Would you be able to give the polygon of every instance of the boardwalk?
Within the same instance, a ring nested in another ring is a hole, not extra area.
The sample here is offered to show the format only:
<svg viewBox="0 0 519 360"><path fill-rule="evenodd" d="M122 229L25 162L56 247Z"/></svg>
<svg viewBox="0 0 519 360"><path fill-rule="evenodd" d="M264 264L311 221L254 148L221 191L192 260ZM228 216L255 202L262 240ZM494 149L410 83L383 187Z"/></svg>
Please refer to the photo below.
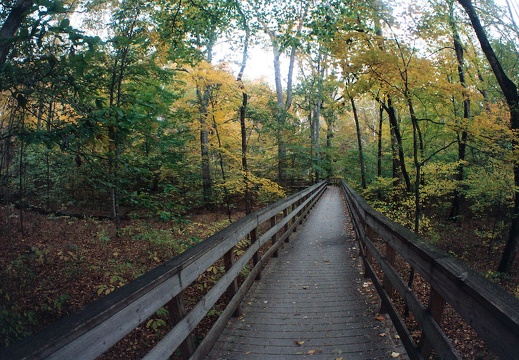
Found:
<svg viewBox="0 0 519 360"><path fill-rule="evenodd" d="M300 358L323 359L379 359L402 358L404 351L388 322L377 315L378 303L375 293L361 275L357 255L356 244L345 228L348 220L339 189L330 186L307 220L280 253L278 258L273 258L263 272L262 279L250 291L243 304L243 316L231 321L209 355L207 359L283 359Z"/></svg>

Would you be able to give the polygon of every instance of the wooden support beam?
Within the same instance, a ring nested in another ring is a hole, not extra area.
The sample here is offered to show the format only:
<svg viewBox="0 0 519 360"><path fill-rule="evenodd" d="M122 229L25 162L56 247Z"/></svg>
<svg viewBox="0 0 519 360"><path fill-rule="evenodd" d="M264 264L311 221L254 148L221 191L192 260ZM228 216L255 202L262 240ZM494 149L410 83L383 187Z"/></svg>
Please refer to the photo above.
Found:
<svg viewBox="0 0 519 360"><path fill-rule="evenodd" d="M172 324L176 324L182 320L187 314L185 307L184 300L184 292L182 291L169 302L167 303L166 308L168 309L170 317ZM179 348L181 352L183 359L189 359L196 349L192 333L191 335L190 333Z"/></svg>
<svg viewBox="0 0 519 360"><path fill-rule="evenodd" d="M271 238L272 246L275 246L278 240L278 234L276 231ZM276 225L276 215L274 215L270 220L270 228L274 228ZM273 253L273 257L278 257L278 250L277 250Z"/></svg>
<svg viewBox="0 0 519 360"><path fill-rule="evenodd" d="M255 228L251 231L250 235L251 245L255 243L257 240L258 239L257 234L257 228ZM260 255L258 251L256 251L252 257L253 267L257 265L260 259ZM261 280L261 271L259 271L256 277L256 280Z"/></svg>
<svg viewBox="0 0 519 360"><path fill-rule="evenodd" d="M226 253L224 257L224 264L226 272L230 270L234 264L235 261L234 256L234 248L233 248ZM236 294L238 291L238 283L236 277L232 282L227 289L226 293L228 297L228 299L232 299ZM241 307L238 305L233 314L233 317L237 317L241 316Z"/></svg>
<svg viewBox="0 0 519 360"><path fill-rule="evenodd" d="M446 303L442 296L431 286L429 302L427 310L436 323L439 325ZM425 333L423 333L418 346L424 359L429 359L431 356L433 347L430 341Z"/></svg>
<svg viewBox="0 0 519 360"><path fill-rule="evenodd" d="M286 209L283 209L283 218L286 218L288 215L288 208L284 208ZM288 231L289 227L288 221L284 226L283 231L285 234ZM285 242L289 243L289 236L287 236L285 240Z"/></svg>
<svg viewBox="0 0 519 360"><path fill-rule="evenodd" d="M387 263L393 267L394 267L396 257L396 253L394 249L388 244L390 243L386 243L386 259ZM393 297L394 288L390 280L387 275L388 274L384 274L383 281L383 286L390 299ZM380 312L382 313L386 313L387 311L386 306L385 308L384 302L382 302Z"/></svg>

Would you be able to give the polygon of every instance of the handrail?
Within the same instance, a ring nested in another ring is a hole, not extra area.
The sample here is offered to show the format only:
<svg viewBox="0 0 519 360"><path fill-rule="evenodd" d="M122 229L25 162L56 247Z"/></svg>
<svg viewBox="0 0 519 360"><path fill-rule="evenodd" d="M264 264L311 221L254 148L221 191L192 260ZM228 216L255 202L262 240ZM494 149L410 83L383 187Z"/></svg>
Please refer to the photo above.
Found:
<svg viewBox="0 0 519 360"><path fill-rule="evenodd" d="M371 277L382 300L382 307L390 315L411 359L429 358L432 347L441 359L460 359L459 355L438 325L445 303L449 303L456 312L461 315L495 353L502 359L511 359L519 357L519 300L453 257L424 241L420 236L393 222L373 209L353 190L344 181L340 181L341 186L345 194L354 225L364 265L365 274ZM430 298L427 306L420 302L407 283L394 269L395 261L396 253L430 284ZM390 296L396 290L416 319L422 330L423 334L418 345L414 342L393 304ZM380 252L373 242L372 234L376 234L386 246L384 255ZM384 276L383 282L379 279L374 269L375 262L382 271Z"/></svg>
<svg viewBox="0 0 519 360"><path fill-rule="evenodd" d="M175 324L169 333L146 355L147 359L167 358L179 347L185 358L202 359L210 349L230 318L239 312L239 304L254 281L259 278L262 267L295 230L326 189L327 182L323 181L274 204L240 219L226 228L169 261L157 267L106 296L86 306L83 310L59 320L42 331L0 352L0 358L13 359L37 358L62 359L92 359L102 354L163 306L167 306ZM183 291L210 267L223 257L225 264L226 272L214 286L198 302L190 312L186 313L183 301ZM199 346L195 348L190 334L224 293L229 294L230 302ZM249 235L252 242L244 254L235 260L234 247ZM253 268L243 284L238 288L236 278L252 258ZM270 240L272 244L264 254L259 254L258 250ZM270 228L260 235L260 225L267 223Z"/></svg>

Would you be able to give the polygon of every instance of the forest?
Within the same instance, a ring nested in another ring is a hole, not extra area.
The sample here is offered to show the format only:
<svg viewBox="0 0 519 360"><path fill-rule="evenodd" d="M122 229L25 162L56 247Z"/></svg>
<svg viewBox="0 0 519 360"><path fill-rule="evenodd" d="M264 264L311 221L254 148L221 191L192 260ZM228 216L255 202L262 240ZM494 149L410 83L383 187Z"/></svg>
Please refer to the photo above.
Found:
<svg viewBox="0 0 519 360"><path fill-rule="evenodd" d="M518 296L519 186L518 130L519 126L519 7L514 0L350 0L279 1L265 0L76 0L3 0L0 7L0 242L3 252L0 261L0 347L8 346L46 324L127 282L237 218L273 202L302 187L332 177L342 178L360 192L373 207L469 264ZM69 287L79 280L83 285L77 299ZM146 324L155 329L161 325L159 320ZM41 280L54 269L60 274Z"/></svg>

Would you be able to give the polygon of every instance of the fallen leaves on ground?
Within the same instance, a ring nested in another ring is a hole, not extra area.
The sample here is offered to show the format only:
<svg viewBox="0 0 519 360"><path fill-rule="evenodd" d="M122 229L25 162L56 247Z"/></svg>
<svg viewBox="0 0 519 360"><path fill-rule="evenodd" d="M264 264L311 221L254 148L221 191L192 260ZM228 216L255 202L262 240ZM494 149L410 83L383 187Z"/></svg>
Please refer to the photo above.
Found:
<svg viewBox="0 0 519 360"><path fill-rule="evenodd" d="M375 316L375 320L381 321L381 322L385 320L386 319L384 315L378 314Z"/></svg>

